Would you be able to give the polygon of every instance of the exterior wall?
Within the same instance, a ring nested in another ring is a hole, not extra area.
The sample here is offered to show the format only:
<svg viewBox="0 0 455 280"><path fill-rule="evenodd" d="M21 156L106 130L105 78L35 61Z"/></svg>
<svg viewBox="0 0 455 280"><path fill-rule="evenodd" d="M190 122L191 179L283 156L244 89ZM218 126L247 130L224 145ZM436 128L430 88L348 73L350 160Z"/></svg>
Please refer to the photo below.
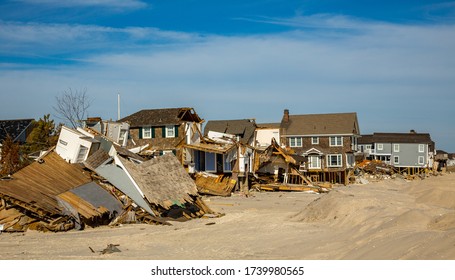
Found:
<svg viewBox="0 0 455 280"><path fill-rule="evenodd" d="M150 144L149 149L155 149L159 151L170 150L174 150L179 143L186 137L185 132L185 125L180 125L178 128L178 136L173 138L167 138L162 136L165 126L157 126L153 127L155 132L154 138L144 138L143 136L142 127L130 128L130 138L134 141L136 145L141 145Z"/></svg>
<svg viewBox="0 0 455 280"><path fill-rule="evenodd" d="M392 153L392 144L390 143L376 143L375 142L373 151L374 150L376 155L391 155ZM381 145L383 146L383 149L378 149L378 146Z"/></svg>
<svg viewBox="0 0 455 280"><path fill-rule="evenodd" d="M351 136L342 136L342 146L330 146L330 136L319 136L319 144L312 144L312 137L304 136L306 137L302 137L302 147L291 147L297 154L302 155L311 149L317 149L324 154L320 156L321 160L321 169L331 171L340 171L344 170L349 167L347 164L348 160L347 153L352 151L352 140ZM328 167L328 155L337 155L341 153L341 167ZM289 137L286 137L286 142L287 146L290 146ZM316 170L315 168L310 170Z"/></svg>
<svg viewBox="0 0 455 280"><path fill-rule="evenodd" d="M257 129L256 132L256 140L255 147L267 147L271 145L271 139L274 138L279 146L280 144L280 129L278 128L274 129L270 128L271 129Z"/></svg>
<svg viewBox="0 0 455 280"><path fill-rule="evenodd" d="M92 146L92 142L81 138L82 134L77 131L64 127L63 126L56 147L56 153L60 155L63 159L71 163L82 162L77 160L81 145L86 148L87 148L87 152L83 160L86 160L91 151Z"/></svg>
<svg viewBox="0 0 455 280"><path fill-rule="evenodd" d="M391 144L392 148L392 153L391 162L393 166L400 167L428 167L429 162L428 161L428 145L424 143L424 151L419 153L419 144L413 144L399 143L399 152L395 152L393 149L393 144ZM419 156L424 156L423 163L419 164L418 160ZM397 165L394 160L395 155L399 157L399 162Z"/></svg>
<svg viewBox="0 0 455 280"><path fill-rule="evenodd" d="M106 131L104 132L106 136L113 140L117 143L124 147L126 145L128 138L128 134L129 126L127 123L109 122L104 123ZM122 130L126 131L125 137L122 139L120 139L120 133Z"/></svg>

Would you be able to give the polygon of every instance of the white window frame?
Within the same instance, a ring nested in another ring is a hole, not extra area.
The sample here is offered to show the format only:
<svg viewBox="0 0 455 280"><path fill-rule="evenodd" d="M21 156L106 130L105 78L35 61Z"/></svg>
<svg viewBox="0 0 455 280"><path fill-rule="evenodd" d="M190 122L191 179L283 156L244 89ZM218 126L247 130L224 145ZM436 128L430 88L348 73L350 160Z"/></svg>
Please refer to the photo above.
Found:
<svg viewBox="0 0 455 280"><path fill-rule="evenodd" d="M327 155L327 166L330 167L341 167L343 166L342 155L343 154L331 154ZM331 157L332 157L335 156L337 157L337 163L336 165L332 165L331 161Z"/></svg>
<svg viewBox="0 0 455 280"><path fill-rule="evenodd" d="M302 137L289 137L289 146L292 147L302 147ZM299 146L298 140L300 140L300 144ZM294 140L294 144L293 142Z"/></svg>
<svg viewBox="0 0 455 280"><path fill-rule="evenodd" d="M421 165L425 164L425 157L423 156L419 156L418 159L418 164L422 164Z"/></svg>
<svg viewBox="0 0 455 280"><path fill-rule="evenodd" d="M318 145L319 143L319 137L311 137L311 144L314 145Z"/></svg>
<svg viewBox="0 0 455 280"><path fill-rule="evenodd" d="M81 145L80 144L76 160L76 162L81 162L85 160L88 153L89 148Z"/></svg>
<svg viewBox="0 0 455 280"><path fill-rule="evenodd" d="M172 126L168 125L170 126L165 126L165 134L166 138L175 138L175 126Z"/></svg>
<svg viewBox="0 0 455 280"><path fill-rule="evenodd" d="M377 148L378 152L380 149L381 151L385 149L384 148L383 144L377 144Z"/></svg>
<svg viewBox="0 0 455 280"><path fill-rule="evenodd" d="M393 151L396 152L400 152L400 144L393 144Z"/></svg>
<svg viewBox="0 0 455 280"><path fill-rule="evenodd" d="M341 136L330 136L329 139L329 146L334 147L344 146L343 145L343 137ZM334 142L332 145L332 139L333 141L334 139L333 143ZM339 138L339 142L338 140Z"/></svg>
<svg viewBox="0 0 455 280"><path fill-rule="evenodd" d="M152 127L143 127L142 130L142 138L145 139L151 139L152 137Z"/></svg>
<svg viewBox="0 0 455 280"><path fill-rule="evenodd" d="M425 151L425 145L423 144L419 144L419 145L418 149L419 153L424 153Z"/></svg>
<svg viewBox="0 0 455 280"><path fill-rule="evenodd" d="M308 169L321 169L321 160L320 156L314 155L309 155L308 158ZM317 159L316 160L314 163L313 159ZM317 164L314 164L315 163Z"/></svg>
<svg viewBox="0 0 455 280"><path fill-rule="evenodd" d="M395 164L399 164L400 163L399 156L394 156L393 159L393 163Z"/></svg>

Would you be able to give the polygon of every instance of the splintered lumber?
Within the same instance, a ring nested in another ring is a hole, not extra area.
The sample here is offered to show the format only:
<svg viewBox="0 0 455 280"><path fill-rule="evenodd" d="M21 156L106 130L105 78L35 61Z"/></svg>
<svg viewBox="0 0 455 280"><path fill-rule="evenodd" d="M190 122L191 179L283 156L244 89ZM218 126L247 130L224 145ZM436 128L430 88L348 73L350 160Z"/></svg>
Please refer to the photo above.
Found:
<svg viewBox="0 0 455 280"><path fill-rule="evenodd" d="M201 172L196 174L195 182L199 193L204 194L214 195L221 196L230 196L233 189L236 183L236 180L234 180L229 177L222 175L213 175Z"/></svg>
<svg viewBox="0 0 455 280"><path fill-rule="evenodd" d="M308 191L321 192L321 188L315 186L297 185L293 185L271 184L267 184L265 185L259 185L259 189L265 191L294 191L299 192Z"/></svg>

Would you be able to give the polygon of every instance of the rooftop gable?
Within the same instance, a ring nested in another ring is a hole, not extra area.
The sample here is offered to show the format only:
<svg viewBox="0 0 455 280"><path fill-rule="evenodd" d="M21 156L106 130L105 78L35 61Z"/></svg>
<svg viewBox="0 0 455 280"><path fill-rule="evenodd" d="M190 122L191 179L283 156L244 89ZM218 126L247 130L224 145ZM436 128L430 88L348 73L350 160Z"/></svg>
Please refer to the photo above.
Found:
<svg viewBox="0 0 455 280"><path fill-rule="evenodd" d="M204 135L207 136L209 131L212 131L240 136L240 143L247 144L251 140L254 135L255 130L257 126L254 120L248 119L241 119L239 120L220 120L208 121L204 129Z"/></svg>
<svg viewBox="0 0 455 280"><path fill-rule="evenodd" d="M360 132L356 113L342 113L320 114L294 115L289 115L289 111L285 109L285 114L281 123L281 126L284 130L285 135L299 135L303 136L308 135L308 136L317 135L358 135ZM286 116L286 110L288 115Z"/></svg>
<svg viewBox="0 0 455 280"><path fill-rule="evenodd" d="M136 127L147 126L155 126L174 125L178 125L185 121L200 123L204 121L196 114L193 108L165 108L163 109L148 109L142 110L121 119L119 122L128 122L132 128Z"/></svg>

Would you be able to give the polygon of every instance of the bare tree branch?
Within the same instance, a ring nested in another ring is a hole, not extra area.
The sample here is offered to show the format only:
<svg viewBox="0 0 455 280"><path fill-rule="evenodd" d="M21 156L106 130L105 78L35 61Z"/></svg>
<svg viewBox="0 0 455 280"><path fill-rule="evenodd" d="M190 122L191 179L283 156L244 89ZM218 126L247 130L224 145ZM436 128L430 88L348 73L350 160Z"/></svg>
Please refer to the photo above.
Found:
<svg viewBox="0 0 455 280"><path fill-rule="evenodd" d="M57 112L57 117L71 125L74 128L82 126L82 122L87 116L87 111L90 106L90 101L86 93L87 92L86 88L80 91L74 91L70 88L63 92L61 96L56 96L56 106L53 106L53 109Z"/></svg>

